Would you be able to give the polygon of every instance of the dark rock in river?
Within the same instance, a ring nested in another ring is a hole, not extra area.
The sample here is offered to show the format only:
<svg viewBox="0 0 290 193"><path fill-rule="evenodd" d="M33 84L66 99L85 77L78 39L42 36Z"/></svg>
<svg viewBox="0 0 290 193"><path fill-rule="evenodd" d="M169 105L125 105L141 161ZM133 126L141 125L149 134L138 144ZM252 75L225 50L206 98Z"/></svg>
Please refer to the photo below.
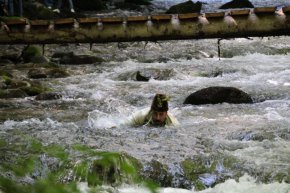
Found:
<svg viewBox="0 0 290 193"><path fill-rule="evenodd" d="M189 1L175 5L169 8L169 10L165 13L170 14L178 14L191 13L195 12L199 13L201 9L202 5L202 3L198 1L195 3L190 0Z"/></svg>
<svg viewBox="0 0 290 193"><path fill-rule="evenodd" d="M46 92L44 93L40 93L42 94L37 95L35 99L38 100L52 100L61 99L62 97L62 95L58 93L50 92Z"/></svg>
<svg viewBox="0 0 290 193"><path fill-rule="evenodd" d="M0 98L23 98L28 96L25 92L20 89L8 89L2 90L1 88L0 93Z"/></svg>
<svg viewBox="0 0 290 193"><path fill-rule="evenodd" d="M66 54L64 54L64 52L59 61L60 64L91 64L103 62L105 61L101 58L93 56L87 55L75 55L74 53L70 52ZM52 56L55 57L56 57L56 55Z"/></svg>
<svg viewBox="0 0 290 193"><path fill-rule="evenodd" d="M136 80L139 81L146 81L144 82L149 81L150 77L148 77L141 75L140 71L137 71L136 74Z"/></svg>
<svg viewBox="0 0 290 193"><path fill-rule="evenodd" d="M224 9L239 8L254 8L254 6L250 1L246 0L234 0L232 1L227 3L221 6L220 9Z"/></svg>
<svg viewBox="0 0 290 193"><path fill-rule="evenodd" d="M0 63L2 63L6 62L6 64L16 63L19 62L19 55L17 54L8 54L1 56Z"/></svg>
<svg viewBox="0 0 290 193"><path fill-rule="evenodd" d="M64 69L59 68L56 68L52 69L48 70L48 71L47 73L49 78L64 78L70 76L70 74Z"/></svg>
<svg viewBox="0 0 290 193"><path fill-rule="evenodd" d="M173 69L162 69L148 68L146 69L142 69L138 71L133 73L131 76L125 75L127 79L130 78L133 80L140 81L149 81L150 79L161 80L169 80L173 75L174 77L175 73Z"/></svg>
<svg viewBox="0 0 290 193"><path fill-rule="evenodd" d="M36 79L46 78L48 77L47 74L46 69L42 68L36 68L38 69L33 69L29 70L28 75L29 78Z"/></svg>
<svg viewBox="0 0 290 193"><path fill-rule="evenodd" d="M200 90L190 95L185 99L184 104L191 104L195 105L206 104L216 104L225 102L228 103L240 104L241 103L253 103L253 101L250 96L246 93L236 88L230 87L209 87Z"/></svg>

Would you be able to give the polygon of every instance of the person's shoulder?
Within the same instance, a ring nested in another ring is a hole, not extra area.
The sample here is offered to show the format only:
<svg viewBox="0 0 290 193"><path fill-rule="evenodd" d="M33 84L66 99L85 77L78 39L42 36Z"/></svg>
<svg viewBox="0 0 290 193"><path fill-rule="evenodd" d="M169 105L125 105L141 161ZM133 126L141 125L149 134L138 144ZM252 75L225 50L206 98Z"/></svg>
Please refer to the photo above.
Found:
<svg viewBox="0 0 290 193"><path fill-rule="evenodd" d="M139 125L143 125L150 111L150 108L146 108L142 109L138 111L137 111L134 113L129 117L129 122L128 120L129 125L137 126Z"/></svg>
<svg viewBox="0 0 290 193"><path fill-rule="evenodd" d="M179 121L177 119L174 115L169 112L168 111L168 116L170 120L170 125L168 126L173 125L171 126L176 126L180 125Z"/></svg>

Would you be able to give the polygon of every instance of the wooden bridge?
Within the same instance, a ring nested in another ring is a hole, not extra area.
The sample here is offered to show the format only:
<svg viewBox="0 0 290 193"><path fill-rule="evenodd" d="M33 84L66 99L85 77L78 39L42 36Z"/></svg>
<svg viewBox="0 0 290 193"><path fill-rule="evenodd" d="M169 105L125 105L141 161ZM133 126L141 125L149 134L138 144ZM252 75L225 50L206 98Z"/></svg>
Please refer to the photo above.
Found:
<svg viewBox="0 0 290 193"><path fill-rule="evenodd" d="M0 18L1 23L0 28L0 44L48 44L71 43L95 43L118 42L141 41L175 40L192 39L227 38L260 37L290 35L290 6L278 9L275 7L265 7L250 9L236 9L223 12L206 13L202 14L196 13L173 15L166 14L162 15L117 17L85 18L72 18L49 20L31 20L24 18L16 19Z"/></svg>

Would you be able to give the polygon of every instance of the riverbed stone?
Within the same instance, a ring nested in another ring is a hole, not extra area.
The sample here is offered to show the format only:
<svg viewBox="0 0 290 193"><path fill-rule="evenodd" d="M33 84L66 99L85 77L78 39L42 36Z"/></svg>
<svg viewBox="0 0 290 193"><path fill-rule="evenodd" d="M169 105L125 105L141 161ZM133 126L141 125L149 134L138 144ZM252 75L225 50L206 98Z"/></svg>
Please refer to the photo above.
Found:
<svg viewBox="0 0 290 193"><path fill-rule="evenodd" d="M40 94L36 96L35 100L55 100L63 98L61 97L63 96L59 93L53 92L43 92L45 93L40 93Z"/></svg>
<svg viewBox="0 0 290 193"><path fill-rule="evenodd" d="M46 78L48 77L47 72L45 68L35 68L37 69L32 69L28 71L28 77L34 79L39 79Z"/></svg>
<svg viewBox="0 0 290 193"><path fill-rule="evenodd" d="M9 98L23 98L28 96L25 92L18 88L19 89L0 89L0 98L8 99Z"/></svg>
<svg viewBox="0 0 290 193"><path fill-rule="evenodd" d="M168 11L165 13L170 14L180 14L191 13L195 12L199 13L201 9L202 5L202 3L198 1L195 4L193 1L189 0L190 1L187 1L183 3L178 4L170 7Z"/></svg>
<svg viewBox="0 0 290 193"><path fill-rule="evenodd" d="M68 55L65 55L60 58L59 63L62 64L76 64L74 65L81 64L91 64L104 62L105 61L101 58L95 56L85 55L76 55L73 53L68 53Z"/></svg>
<svg viewBox="0 0 290 193"><path fill-rule="evenodd" d="M188 158L181 162L181 167L183 170L185 178L190 181L194 184L195 190L202 190L208 187L212 187L219 183L223 183L226 179L233 178L237 179L242 176L242 171L239 170L240 166L240 161L234 157L225 155L216 155L206 156L202 155L200 156L196 156L192 158Z"/></svg>
<svg viewBox="0 0 290 193"><path fill-rule="evenodd" d="M64 78L70 76L70 75L65 69L59 68L54 68L49 70L48 70L47 74L49 78Z"/></svg>
<svg viewBox="0 0 290 193"><path fill-rule="evenodd" d="M144 170L142 173L143 178L146 180L151 180L158 184L159 186L164 187L170 187L172 184L173 175L168 172L168 166L161 163L155 160L153 160L144 166Z"/></svg>
<svg viewBox="0 0 290 193"><path fill-rule="evenodd" d="M249 94L245 93L245 92L233 87L221 87L217 86L215 87L210 87L202 89L191 94L185 99L184 104L200 105L203 104L214 104L223 103L223 102L236 104L245 103L253 103L253 101L250 96Z"/></svg>
<svg viewBox="0 0 290 193"><path fill-rule="evenodd" d="M254 5L248 0L233 0L221 6L220 9L224 9L239 8L254 8Z"/></svg>

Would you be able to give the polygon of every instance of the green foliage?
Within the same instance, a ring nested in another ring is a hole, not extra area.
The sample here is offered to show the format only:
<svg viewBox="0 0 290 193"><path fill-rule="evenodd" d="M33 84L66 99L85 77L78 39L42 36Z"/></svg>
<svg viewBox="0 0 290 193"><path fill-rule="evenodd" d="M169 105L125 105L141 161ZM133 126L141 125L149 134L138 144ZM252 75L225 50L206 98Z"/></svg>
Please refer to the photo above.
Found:
<svg viewBox="0 0 290 193"><path fill-rule="evenodd" d="M3 77L2 75L2 78L5 82L5 84L10 85L12 81L13 80L9 77L4 75Z"/></svg>
<svg viewBox="0 0 290 193"><path fill-rule="evenodd" d="M124 153L110 152L98 152L84 145L78 144L66 148L62 146L54 144L44 146L41 142L21 133L21 131L14 130L14 135L15 139L13 144L7 143L4 139L0 139L0 151L5 153L0 153L0 192L7 193L79 193L76 183L76 181L88 181L90 185L97 186L90 191L95 192L101 192L101 188L96 188L104 184L113 185L121 185L121 183L139 183L138 170L143 167L138 160ZM54 165L58 167L51 170L46 174L35 178L34 183L22 185L18 183L25 176L30 176L33 172L38 171L42 163L39 158L40 156L45 154L47 157L56 158L60 161ZM73 170L73 177L74 181L64 183L60 183L62 177L66 176L71 169ZM152 193L156 193L158 186L152 182L146 182L145 185ZM12 174L12 178L10 179L3 177L8 172ZM75 159L79 159L74 156L80 157L82 161L72 161Z"/></svg>
<svg viewBox="0 0 290 193"><path fill-rule="evenodd" d="M63 161L67 160L69 155L65 150L64 148L58 145L53 145L55 144L51 145L50 145L46 147L43 148L45 149L43 149L45 153L52 157L54 157L58 158Z"/></svg>
<svg viewBox="0 0 290 193"><path fill-rule="evenodd" d="M22 52L22 56L24 60L24 62L29 62L33 57L37 56L41 56L42 54L40 47L36 46L27 46Z"/></svg>
<svg viewBox="0 0 290 193"><path fill-rule="evenodd" d="M154 182L152 181L147 180L149 181L144 182L144 186L149 190L150 190L151 193L158 193L157 189L160 187Z"/></svg>

